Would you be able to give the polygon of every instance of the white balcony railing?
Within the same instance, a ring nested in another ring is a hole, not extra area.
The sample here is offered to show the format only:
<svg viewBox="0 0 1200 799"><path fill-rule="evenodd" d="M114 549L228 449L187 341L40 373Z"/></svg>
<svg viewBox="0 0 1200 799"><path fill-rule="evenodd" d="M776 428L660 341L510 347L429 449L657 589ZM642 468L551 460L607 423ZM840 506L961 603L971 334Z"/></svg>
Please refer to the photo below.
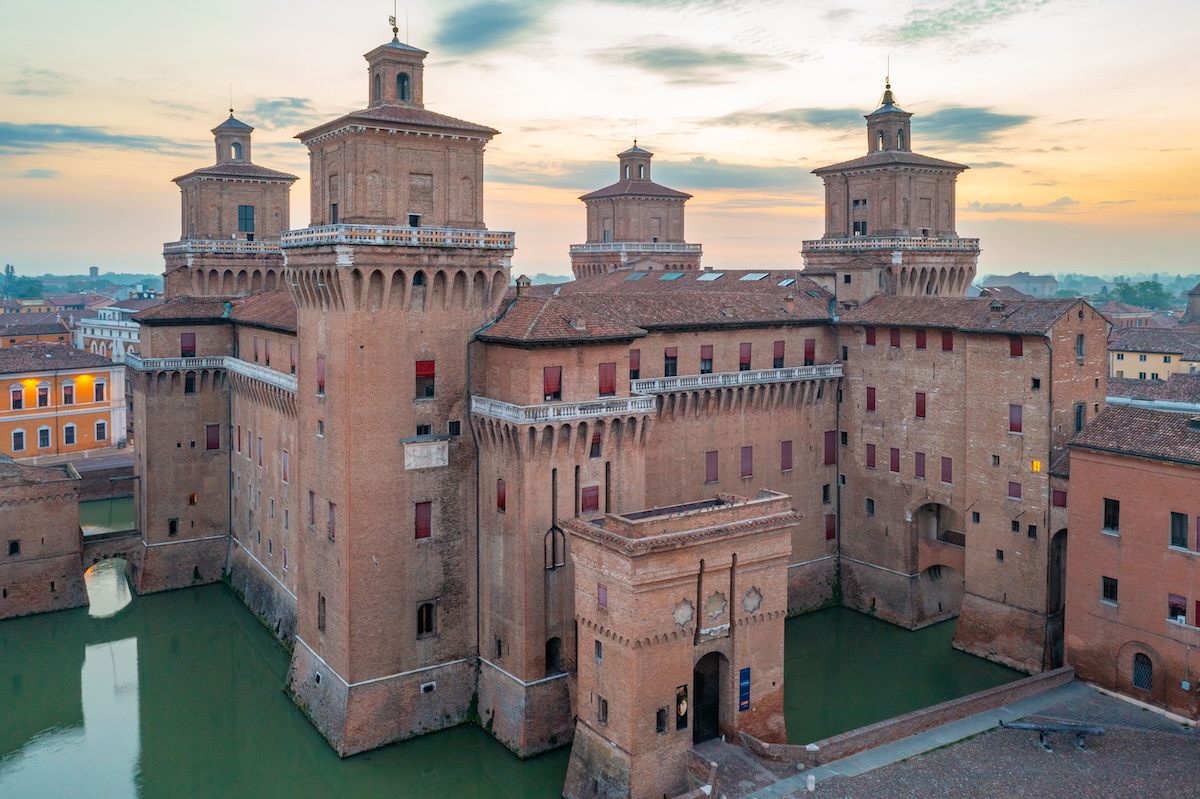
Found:
<svg viewBox="0 0 1200 799"><path fill-rule="evenodd" d="M895 251L950 251L971 252L979 250L979 239L973 238L879 237L860 236L856 237L810 240L803 241L802 252L837 251L872 251L876 250Z"/></svg>
<svg viewBox="0 0 1200 799"><path fill-rule="evenodd" d="M486 397L471 396L471 412L520 424L530 424L554 421L560 421L651 412L656 410L658 400L651 396L601 399L591 401L547 403L533 406L519 406Z"/></svg>
<svg viewBox="0 0 1200 799"><path fill-rule="evenodd" d="M158 370L181 371L200 369L223 369L276 387L292 393L297 391L297 376L282 373L261 365L252 363L230 356L215 356L191 358L143 358L137 355L128 354L124 357L126 365L138 371L153 371Z"/></svg>
<svg viewBox="0 0 1200 799"><path fill-rule="evenodd" d="M657 394L675 391L774 383L829 378L840 378L843 374L842 363L828 364L777 369L731 372L652 378L631 381L631 392L641 394Z"/></svg>
<svg viewBox="0 0 1200 799"><path fill-rule="evenodd" d="M163 247L164 254L192 254L213 253L236 254L252 254L275 253L280 252L281 248L280 243L276 241L249 241L242 239L215 240L191 239L165 243Z"/></svg>
<svg viewBox="0 0 1200 799"><path fill-rule="evenodd" d="M570 245L570 253L650 252L671 253L698 253L702 251L702 245L677 242L605 242Z"/></svg>
<svg viewBox="0 0 1200 799"><path fill-rule="evenodd" d="M281 243L284 248L338 244L513 250L515 234L511 232L431 227L415 227L352 225L338 224L286 231L282 234Z"/></svg>

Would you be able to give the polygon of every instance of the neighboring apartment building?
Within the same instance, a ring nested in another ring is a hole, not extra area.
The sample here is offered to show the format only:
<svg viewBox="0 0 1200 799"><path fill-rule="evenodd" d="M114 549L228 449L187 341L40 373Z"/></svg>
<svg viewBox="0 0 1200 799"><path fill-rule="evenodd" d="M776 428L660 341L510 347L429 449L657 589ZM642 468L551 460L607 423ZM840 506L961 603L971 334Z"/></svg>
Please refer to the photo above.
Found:
<svg viewBox="0 0 1200 799"><path fill-rule="evenodd" d="M35 316L32 321L28 321L29 317L13 317L0 321L0 348L11 347L23 342L32 341L64 343L70 341L71 335L68 325L58 318L46 320Z"/></svg>
<svg viewBox="0 0 1200 799"><path fill-rule="evenodd" d="M124 405L116 372L119 368L106 358L78 350L65 344L29 342L0 350L0 385L4 392L0 405L0 451L16 459L79 452L113 445L123 433L121 422Z"/></svg>
<svg viewBox="0 0 1200 799"><path fill-rule="evenodd" d="M78 349L108 357L115 363L123 364L127 350L137 351L139 331L139 324L131 318L138 312L162 303L161 298L123 300L97 310L95 317L82 320L76 325L74 340Z"/></svg>
<svg viewBox="0 0 1200 799"><path fill-rule="evenodd" d="M1028 296L1042 298L1054 298L1058 290L1058 280L1051 275L1035 275L1024 271L1009 275L991 275L984 280L983 287L1008 286Z"/></svg>
<svg viewBox="0 0 1200 799"><path fill-rule="evenodd" d="M1172 329L1126 328L1114 331L1108 345L1109 359L1109 375L1118 378L1148 380L1167 380L1171 374L1194 374L1200 371L1200 329L1181 328Z"/></svg>
<svg viewBox="0 0 1200 799"><path fill-rule="evenodd" d="M1174 327L1178 325L1178 319L1168 311L1158 311L1141 307L1118 301L1111 300L1095 305L1096 309L1117 329L1128 328L1153 328Z"/></svg>

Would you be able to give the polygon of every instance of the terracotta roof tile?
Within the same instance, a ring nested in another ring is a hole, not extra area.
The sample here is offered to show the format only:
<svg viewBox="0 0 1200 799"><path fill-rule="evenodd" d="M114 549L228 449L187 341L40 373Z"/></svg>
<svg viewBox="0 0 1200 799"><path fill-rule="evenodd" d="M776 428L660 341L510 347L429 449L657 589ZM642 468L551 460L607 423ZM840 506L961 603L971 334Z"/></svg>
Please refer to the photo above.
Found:
<svg viewBox="0 0 1200 799"><path fill-rule="evenodd" d="M1003 301L1001 310L993 310L994 300L986 298L910 297L876 297L863 304L842 314L840 321L847 324L950 328L971 332L1043 335L1068 311L1084 301L1077 299L1038 299L1032 298Z"/></svg>
<svg viewBox="0 0 1200 799"><path fill-rule="evenodd" d="M621 197L650 197L659 198L690 199L692 195L646 180L623 180L579 197L583 201Z"/></svg>
<svg viewBox="0 0 1200 799"><path fill-rule="evenodd" d="M35 466L15 463L0 458L0 486L27 486L76 479L70 472L70 468L67 464L52 466Z"/></svg>
<svg viewBox="0 0 1200 799"><path fill-rule="evenodd" d="M466 131L491 137L500 132L492 128L408 105L384 103L353 112L298 134L294 137L303 141L353 122L374 122L422 128L436 128Z"/></svg>
<svg viewBox="0 0 1200 799"><path fill-rule="evenodd" d="M65 321L41 318L29 321L20 318L25 315L12 315L16 318L10 319L0 316L0 337L8 337L28 335L42 335L69 334L69 329ZM38 318L44 316L39 314Z"/></svg>
<svg viewBox="0 0 1200 799"><path fill-rule="evenodd" d="M169 324L174 322L219 319L232 311L232 304L240 298L220 296L206 296L200 297L185 296L172 299L164 303L148 308L137 313L132 317L134 321L152 324Z"/></svg>
<svg viewBox="0 0 1200 799"><path fill-rule="evenodd" d="M1170 354L1178 354L1185 360L1200 360L1200 330L1191 330L1175 328L1119 328L1110 338L1109 349L1115 351L1140 352Z"/></svg>
<svg viewBox="0 0 1200 799"><path fill-rule="evenodd" d="M1166 381L1156 380L1143 380L1123 378L1107 378L1107 395L1114 397L1121 397L1137 400L1200 403L1200 374L1171 374Z"/></svg>
<svg viewBox="0 0 1200 799"><path fill-rule="evenodd" d="M962 171L969 168L965 165L906 151L889 150L887 151L877 151L861 157L847 161L821 167L813 170L814 174L820 175L862 168L892 165L907 165L925 167L937 167Z"/></svg>
<svg viewBox="0 0 1200 799"><path fill-rule="evenodd" d="M268 290L251 295L235 303L230 318L235 322L252 325L258 325L293 332L297 331L297 307L291 294L285 290Z"/></svg>
<svg viewBox="0 0 1200 799"><path fill-rule="evenodd" d="M203 176L240 178L262 178L293 181L299 180L297 176L249 163L224 163L194 170L184 175L174 178L173 182L179 183L194 177Z"/></svg>
<svg viewBox="0 0 1200 799"><path fill-rule="evenodd" d="M1188 414L1117 405L1110 405L1095 418L1069 445L1074 448L1114 452L1151 458L1179 461L1200 466L1200 421Z"/></svg>
<svg viewBox="0 0 1200 799"><path fill-rule="evenodd" d="M143 310L163 304L166 301L161 297L137 299L132 298L117 302L109 307L127 310Z"/></svg>
<svg viewBox="0 0 1200 799"><path fill-rule="evenodd" d="M0 374L9 374L27 372L40 372L69 369L85 369L113 367L112 361L106 357L76 349L66 344L33 341L20 343L8 348L0 349Z"/></svg>

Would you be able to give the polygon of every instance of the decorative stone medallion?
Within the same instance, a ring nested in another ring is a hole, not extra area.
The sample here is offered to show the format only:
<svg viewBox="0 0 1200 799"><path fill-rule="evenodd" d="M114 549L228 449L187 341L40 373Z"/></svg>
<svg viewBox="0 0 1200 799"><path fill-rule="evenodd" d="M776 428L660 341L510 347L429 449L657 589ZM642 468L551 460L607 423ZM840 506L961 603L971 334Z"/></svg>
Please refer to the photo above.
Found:
<svg viewBox="0 0 1200 799"><path fill-rule="evenodd" d="M706 599L704 608L707 617L710 619L716 619L724 614L727 606L726 598L724 594L720 592L715 592Z"/></svg>
<svg viewBox="0 0 1200 799"><path fill-rule="evenodd" d="M758 611L762 604L763 599L763 595L760 589L755 585L744 596L742 605L746 613L752 614Z"/></svg>
<svg viewBox="0 0 1200 799"><path fill-rule="evenodd" d="M694 608L692 604L689 600L684 599L676 605L672 614L673 618L677 625L682 627L687 625L694 617Z"/></svg>

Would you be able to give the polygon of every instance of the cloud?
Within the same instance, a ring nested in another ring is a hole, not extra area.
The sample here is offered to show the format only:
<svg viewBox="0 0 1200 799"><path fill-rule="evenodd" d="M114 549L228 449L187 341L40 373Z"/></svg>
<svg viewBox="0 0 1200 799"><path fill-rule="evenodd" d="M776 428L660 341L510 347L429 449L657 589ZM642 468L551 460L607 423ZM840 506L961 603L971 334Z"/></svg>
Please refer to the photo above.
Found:
<svg viewBox="0 0 1200 799"><path fill-rule="evenodd" d="M66 94L66 87L73 85L73 81L66 74L48 69L35 69L27 67L19 67L17 78L4 83L7 94L29 96L46 96Z"/></svg>
<svg viewBox="0 0 1200 799"><path fill-rule="evenodd" d="M1020 126L1032 120L1033 116L999 113L988 108L978 107L950 106L914 117L914 125L922 140L927 139L935 141L965 144L977 144L990 142L998 134L1006 130Z"/></svg>
<svg viewBox="0 0 1200 799"><path fill-rule="evenodd" d="M1042 205L1026 206L1022 203L990 203L970 202L965 206L966 210L984 213L1013 212L1052 212L1078 204L1079 202L1067 196L1064 196Z"/></svg>
<svg viewBox="0 0 1200 799"><path fill-rule="evenodd" d="M720 49L694 47L684 43L659 37L653 37L628 45L597 51L596 58L610 64L632 67L668 78L673 83L726 82L732 73L780 68L779 62L761 55Z"/></svg>
<svg viewBox="0 0 1200 799"><path fill-rule="evenodd" d="M1049 0L956 0L934 6L921 2L907 14L901 24L889 32L889 38L897 44L916 44L931 40L959 38L980 28L1035 9L1045 4Z"/></svg>
<svg viewBox="0 0 1200 799"><path fill-rule="evenodd" d="M1012 164L1006 162L996 161L990 161L988 162L968 164L971 168L976 169L1003 168L1013 168Z"/></svg>
<svg viewBox="0 0 1200 799"><path fill-rule="evenodd" d="M296 128L309 126L329 118L329 114L320 112L309 99L297 97L281 97L277 98L258 98L247 112L248 123L267 130L274 130L282 128Z"/></svg>
<svg viewBox="0 0 1200 799"><path fill-rule="evenodd" d="M521 2L496 2L492 0L478 0L451 10L440 19L433 40L439 49L451 54L479 53L500 48L521 37L540 32L546 15L557 4L549 0L525 0Z"/></svg>
<svg viewBox="0 0 1200 799"><path fill-rule="evenodd" d="M31 179L49 179L57 177L60 173L56 170L35 168L28 170L19 176L20 178Z"/></svg>
<svg viewBox="0 0 1200 799"><path fill-rule="evenodd" d="M724 163L702 156L682 161L656 161L653 168L656 182L690 193L707 190L777 191L787 194L811 194L819 190L806 168L795 166L765 166ZM617 179L617 173L613 162L556 162L522 163L505 166L488 166L486 179L492 183L559 188L587 192L609 185Z"/></svg>
<svg viewBox="0 0 1200 799"><path fill-rule="evenodd" d="M1133 199L1122 199L1124 200L1108 201L1102 201L1098 204L1103 205L1120 205L1133 203L1136 201Z"/></svg>
<svg viewBox="0 0 1200 799"><path fill-rule="evenodd" d="M764 126L787 130L814 129L844 131L862 124L862 111L854 108L793 108L774 111L743 111L704 121L703 125L729 127Z"/></svg>
<svg viewBox="0 0 1200 799"><path fill-rule="evenodd" d="M154 136L129 135L111 132L108 128L44 123L23 124L0 122L0 154L25 153L43 151L57 147L104 147L160 153L191 153L203 148L197 145Z"/></svg>

